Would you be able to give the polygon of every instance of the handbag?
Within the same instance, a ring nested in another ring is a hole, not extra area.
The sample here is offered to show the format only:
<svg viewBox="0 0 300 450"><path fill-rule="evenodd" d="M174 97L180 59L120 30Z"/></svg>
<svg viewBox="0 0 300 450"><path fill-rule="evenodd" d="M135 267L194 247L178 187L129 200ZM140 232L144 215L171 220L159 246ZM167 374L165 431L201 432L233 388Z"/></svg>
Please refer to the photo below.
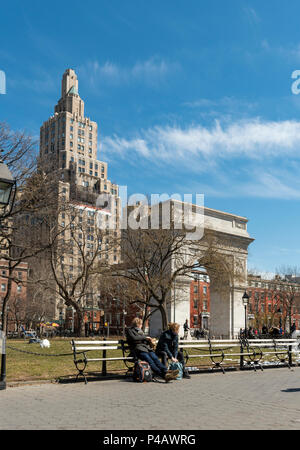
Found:
<svg viewBox="0 0 300 450"><path fill-rule="evenodd" d="M178 377L175 379L180 380L183 378L183 365L179 362L171 362L168 367L168 370L179 370Z"/></svg>

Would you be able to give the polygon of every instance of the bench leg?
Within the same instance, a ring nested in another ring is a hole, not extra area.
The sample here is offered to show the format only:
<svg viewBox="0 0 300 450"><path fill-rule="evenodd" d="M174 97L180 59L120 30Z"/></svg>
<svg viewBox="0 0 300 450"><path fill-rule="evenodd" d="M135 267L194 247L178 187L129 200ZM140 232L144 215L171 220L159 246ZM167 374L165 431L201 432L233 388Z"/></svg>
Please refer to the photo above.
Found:
<svg viewBox="0 0 300 450"><path fill-rule="evenodd" d="M84 377L85 383L86 385L87 383L87 379L84 373L82 372L84 371L79 371L79 372L76 377L75 382L77 382L79 376L82 375Z"/></svg>
<svg viewBox="0 0 300 450"><path fill-rule="evenodd" d="M85 383L86 385L87 383L87 379L84 373L84 371L87 365L87 361L85 360L76 360L78 361L74 361L77 371L78 369L78 374L77 374L75 382L77 381L79 376L82 375L84 377ZM79 364L84 365L84 367L83 368L79 368Z"/></svg>
<svg viewBox="0 0 300 450"><path fill-rule="evenodd" d="M221 363L215 363L213 367L211 368L212 372L214 369L218 369L219 367L221 369L223 374L225 375L225 370L222 366Z"/></svg>

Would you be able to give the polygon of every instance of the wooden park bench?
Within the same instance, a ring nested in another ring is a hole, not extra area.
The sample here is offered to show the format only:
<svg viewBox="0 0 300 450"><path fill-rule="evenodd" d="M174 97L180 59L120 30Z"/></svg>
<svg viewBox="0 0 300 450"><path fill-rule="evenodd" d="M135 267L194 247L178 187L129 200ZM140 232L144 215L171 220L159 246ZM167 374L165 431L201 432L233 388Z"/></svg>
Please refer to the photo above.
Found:
<svg viewBox="0 0 300 450"><path fill-rule="evenodd" d="M129 356L130 350L125 340L113 340L109 341L105 340L72 340L71 342L73 353L74 363L78 371L76 378L76 381L81 374L85 380L85 384L87 384L87 379L84 372L89 362L95 362L97 361L102 362L101 372L103 376L107 376L107 362L120 360L124 362L125 366L130 370L129 362L133 363L134 359L133 357ZM107 356L107 351L122 351L122 356ZM100 355L89 357L89 352L96 352Z"/></svg>
<svg viewBox="0 0 300 450"><path fill-rule="evenodd" d="M262 371L263 369L261 362L264 356L274 354L279 361L290 368L292 363L293 346L298 344L297 339L247 339L219 340L201 339L199 340L183 340L179 341L179 348L183 351L186 363L191 358L209 358L212 369L220 368L224 374L226 372L223 366L223 362L234 357L239 357L239 364L241 370L247 367L253 367L255 371L258 366ZM225 352L232 348L239 348L239 351L229 352ZM193 349L199 349L199 353L190 352Z"/></svg>

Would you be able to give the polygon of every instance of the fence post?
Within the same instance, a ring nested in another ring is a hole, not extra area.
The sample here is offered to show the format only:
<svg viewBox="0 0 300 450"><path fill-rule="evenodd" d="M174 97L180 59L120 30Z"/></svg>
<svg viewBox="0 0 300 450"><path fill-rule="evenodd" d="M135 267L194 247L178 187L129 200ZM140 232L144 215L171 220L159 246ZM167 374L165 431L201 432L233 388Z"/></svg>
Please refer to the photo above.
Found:
<svg viewBox="0 0 300 450"><path fill-rule="evenodd" d="M292 345L290 345L289 348L289 364L291 367L293 363L292 354Z"/></svg>
<svg viewBox="0 0 300 450"><path fill-rule="evenodd" d="M6 337L3 331L0 330L0 347L1 363L0 382L0 390L5 390L6 388Z"/></svg>
<svg viewBox="0 0 300 450"><path fill-rule="evenodd" d="M103 360L102 363L102 376L106 376L107 375L107 371L106 360ZM102 357L105 358L106 358L106 352L107 352L105 348L103 351ZM102 339L105 341L106 341L106 338Z"/></svg>
<svg viewBox="0 0 300 450"><path fill-rule="evenodd" d="M240 346L240 354L241 352L240 359L240 369L241 371L244 367L244 363L243 350L243 345L241 341Z"/></svg>

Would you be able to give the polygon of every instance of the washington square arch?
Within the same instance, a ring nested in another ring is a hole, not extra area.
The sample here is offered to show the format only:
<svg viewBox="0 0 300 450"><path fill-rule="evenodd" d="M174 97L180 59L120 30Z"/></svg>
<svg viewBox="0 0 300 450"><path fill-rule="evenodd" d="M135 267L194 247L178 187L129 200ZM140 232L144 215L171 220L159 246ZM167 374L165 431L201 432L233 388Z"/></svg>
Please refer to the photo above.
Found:
<svg viewBox="0 0 300 450"><path fill-rule="evenodd" d="M210 323L209 330L211 336L232 338L237 337L241 328L244 328L245 318L244 306L241 298L247 286L247 267L248 247L254 240L247 231L247 218L225 212L202 207L203 235L197 242L188 240L186 250L189 255L195 254L195 260L199 259L199 265L205 269L210 279ZM180 335L183 335L183 325L186 319L190 320L190 297L191 273L179 276L174 283L167 304L167 311L168 321L180 323ZM157 337L162 330L161 313L154 312L150 321L150 334ZM173 199L169 202L174 204ZM172 266L177 263L173 261Z"/></svg>

